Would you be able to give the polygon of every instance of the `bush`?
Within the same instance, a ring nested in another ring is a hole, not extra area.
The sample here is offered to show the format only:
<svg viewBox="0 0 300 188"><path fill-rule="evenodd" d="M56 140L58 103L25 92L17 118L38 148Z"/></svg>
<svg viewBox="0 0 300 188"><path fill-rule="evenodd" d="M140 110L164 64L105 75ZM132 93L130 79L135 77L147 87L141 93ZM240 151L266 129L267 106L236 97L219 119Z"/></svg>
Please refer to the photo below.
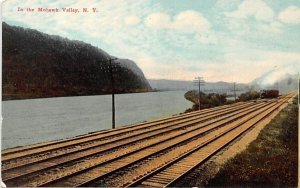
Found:
<svg viewBox="0 0 300 188"><path fill-rule="evenodd" d="M206 94L202 92L200 92L200 101L201 109L210 108L226 104L228 104L228 102L226 99L226 94L218 94L214 93ZM186 110L186 112L189 112L194 111L199 109L198 100L198 92L193 90L194 91L188 91L184 96L185 98L195 104L193 106L191 109Z"/></svg>
<svg viewBox="0 0 300 188"><path fill-rule="evenodd" d="M245 93L243 93L238 97L238 101L247 101L257 99L260 97L260 93L256 91L249 91Z"/></svg>

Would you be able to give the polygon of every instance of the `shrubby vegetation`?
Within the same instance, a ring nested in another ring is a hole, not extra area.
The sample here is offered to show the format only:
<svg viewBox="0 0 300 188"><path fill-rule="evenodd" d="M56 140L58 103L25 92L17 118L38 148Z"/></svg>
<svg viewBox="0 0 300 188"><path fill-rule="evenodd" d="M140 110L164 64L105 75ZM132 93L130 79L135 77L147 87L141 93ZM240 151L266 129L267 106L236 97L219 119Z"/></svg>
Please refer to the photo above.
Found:
<svg viewBox="0 0 300 188"><path fill-rule="evenodd" d="M230 104L234 102L235 101L227 101L226 96L226 94L218 94L214 93L206 94L202 92L200 92L200 104L201 109L210 108L227 104ZM194 91L188 91L184 96L186 99L194 103L194 104L192 108L186 110L186 112L194 111L199 109L198 100L198 91L192 90Z"/></svg>
<svg viewBox="0 0 300 188"><path fill-rule="evenodd" d="M235 101L226 99L227 95L226 94L222 94L212 93L206 94L202 92L200 92L200 101L201 109L210 108L223 105L231 104L235 102ZM188 91L184 96L185 98L193 103L194 103L192 107L192 108L187 109L185 112L189 112L194 111L199 109L198 100L198 91L194 90L190 91ZM242 102L246 101L253 100L260 98L260 93L256 91L250 90L250 91L243 93L237 98L236 102Z"/></svg>
<svg viewBox="0 0 300 188"><path fill-rule="evenodd" d="M243 93L238 97L237 101L242 101L240 102L244 101L247 101L256 99L260 98L260 93L256 91L249 91L245 93Z"/></svg>

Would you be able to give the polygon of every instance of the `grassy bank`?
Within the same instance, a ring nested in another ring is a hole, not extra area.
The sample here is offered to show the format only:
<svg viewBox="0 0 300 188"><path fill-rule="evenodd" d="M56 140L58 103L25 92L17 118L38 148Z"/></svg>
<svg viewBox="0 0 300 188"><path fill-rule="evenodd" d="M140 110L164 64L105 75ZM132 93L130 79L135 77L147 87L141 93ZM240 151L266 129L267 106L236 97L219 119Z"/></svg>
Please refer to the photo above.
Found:
<svg viewBox="0 0 300 188"><path fill-rule="evenodd" d="M298 170L298 111L297 100L295 99L292 104L291 104L276 116L260 133L256 140L249 144L246 150L236 156L227 162L225 164L213 179L208 182L208 186L297 186L298 176L297 174Z"/></svg>

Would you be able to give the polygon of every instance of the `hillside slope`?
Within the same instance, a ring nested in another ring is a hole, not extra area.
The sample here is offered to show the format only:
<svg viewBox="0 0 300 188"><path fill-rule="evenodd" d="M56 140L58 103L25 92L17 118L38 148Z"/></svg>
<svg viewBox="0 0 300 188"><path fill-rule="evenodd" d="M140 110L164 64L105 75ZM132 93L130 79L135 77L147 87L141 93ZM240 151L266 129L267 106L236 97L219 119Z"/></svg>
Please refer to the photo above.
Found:
<svg viewBox="0 0 300 188"><path fill-rule="evenodd" d="M87 95L106 94L111 93L111 84L110 73L108 69L109 65L107 59L114 58L102 50L84 42L71 40L57 36L48 35L35 30L12 26L2 22L3 44L3 63L2 67L3 73L3 100L48 97ZM116 93L143 92L150 91L151 88L142 71L134 62L126 59L118 59L113 61L115 84Z"/></svg>

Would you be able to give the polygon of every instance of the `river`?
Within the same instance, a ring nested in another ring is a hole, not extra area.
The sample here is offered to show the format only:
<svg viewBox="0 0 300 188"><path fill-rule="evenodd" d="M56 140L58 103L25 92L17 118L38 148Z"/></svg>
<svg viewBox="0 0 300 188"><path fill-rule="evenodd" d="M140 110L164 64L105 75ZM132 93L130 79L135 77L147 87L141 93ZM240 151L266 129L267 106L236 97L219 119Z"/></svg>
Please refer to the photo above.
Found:
<svg viewBox="0 0 300 188"><path fill-rule="evenodd" d="M54 98L33 99L25 100L14 100L2 102L2 114L3 118L2 127L2 149L31 144L70 137L95 131L108 129L111 128L111 95L98 95L96 96L62 97ZM186 100L184 96L185 91L169 91L165 92L157 92L115 95L116 107L116 127L133 124L147 120L152 120L180 113L192 106L192 103Z"/></svg>

